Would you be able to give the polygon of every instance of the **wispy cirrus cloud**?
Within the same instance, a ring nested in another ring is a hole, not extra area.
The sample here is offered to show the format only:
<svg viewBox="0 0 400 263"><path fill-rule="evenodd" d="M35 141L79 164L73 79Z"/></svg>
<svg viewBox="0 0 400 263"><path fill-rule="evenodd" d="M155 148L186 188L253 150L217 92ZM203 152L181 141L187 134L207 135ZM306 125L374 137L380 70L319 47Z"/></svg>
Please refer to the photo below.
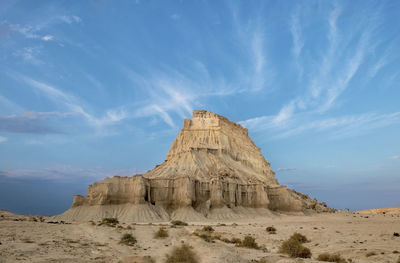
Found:
<svg viewBox="0 0 400 263"><path fill-rule="evenodd" d="M400 159L400 155L396 155L391 157L394 159Z"/></svg>
<svg viewBox="0 0 400 263"><path fill-rule="evenodd" d="M2 143L8 140L6 137L2 136L0 136L0 143Z"/></svg>
<svg viewBox="0 0 400 263"><path fill-rule="evenodd" d="M298 7L293 15L291 16L290 21L290 26L289 24L291 34L293 39L293 43L292 52L293 54L296 59L299 57L304 46L304 41L302 33L301 25L300 20L300 16L299 12L300 8Z"/></svg>
<svg viewBox="0 0 400 263"><path fill-rule="evenodd" d="M198 92L200 84L195 80L191 79L177 71L171 69L166 72L159 72L155 71L148 76L140 75L129 69L124 68L125 75L130 79L135 86L138 86L147 93L147 99L145 100L144 105L134 109L133 115L136 117L143 117L158 116L167 124L172 127L176 127L171 114L176 114L183 118L191 115L196 99L200 96Z"/></svg>
<svg viewBox="0 0 400 263"><path fill-rule="evenodd" d="M336 117L314 119L313 121L308 120L308 116L299 117L295 120L291 120L284 126L276 124L274 116L267 116L255 118L240 122L244 126L252 130L257 131L269 132L269 139L280 139L305 133L312 134L325 132L331 138L339 138L355 136L372 130L388 126L393 124L400 123L400 112L394 112L385 114L369 113L354 115L348 115Z"/></svg>
<svg viewBox="0 0 400 263"><path fill-rule="evenodd" d="M56 18L68 24L76 23L80 23L82 21L81 17L80 17L76 15L62 15L60 16L56 16Z"/></svg>
<svg viewBox="0 0 400 263"><path fill-rule="evenodd" d="M24 75L14 72L9 75L15 79L22 81L39 92L58 105L63 105L67 109L68 113L72 113L83 116L89 123L97 128L102 128L106 126L115 124L128 117L127 111L122 107L112 109L108 109L102 117L97 117L92 114L87 110L84 102L79 98L75 96L53 86L43 82L36 80Z"/></svg>
<svg viewBox="0 0 400 263"><path fill-rule="evenodd" d="M33 47L25 47L21 49L14 52L13 55L17 57L21 57L26 63L30 63L36 66L37 66L45 64L44 61L39 58L42 49L40 46L37 46Z"/></svg>
<svg viewBox="0 0 400 263"><path fill-rule="evenodd" d="M240 122L245 126L257 131L270 131L275 139L287 137L306 132L327 132L331 129L336 128L336 136L344 136L389 125L399 121L399 112L385 113L374 112L349 115L322 117L329 111L337 107L337 102L340 96L345 92L360 70L364 63L369 52L375 48L376 44L371 41L372 36L379 24L379 14L375 14L377 18L373 22L365 21L345 30L338 26L338 22L341 18L342 10L341 6L335 6L330 12L326 21L327 29L326 37L328 46L321 56L316 58L316 70L306 82L308 82L304 93L295 97L283 105L276 115L261 116ZM295 63L299 63L298 58L305 47L304 46L305 36L300 27L299 19L301 11L299 6L292 15L289 25L293 40L292 50ZM386 58L382 56L372 67L372 72L369 77L373 77L386 62ZM349 42L354 43L350 48L350 52L349 49ZM367 122L370 127L365 127ZM357 129L352 131L349 129Z"/></svg>
<svg viewBox="0 0 400 263"><path fill-rule="evenodd" d="M170 18L174 20L176 20L180 19L180 15L175 13L171 15Z"/></svg>

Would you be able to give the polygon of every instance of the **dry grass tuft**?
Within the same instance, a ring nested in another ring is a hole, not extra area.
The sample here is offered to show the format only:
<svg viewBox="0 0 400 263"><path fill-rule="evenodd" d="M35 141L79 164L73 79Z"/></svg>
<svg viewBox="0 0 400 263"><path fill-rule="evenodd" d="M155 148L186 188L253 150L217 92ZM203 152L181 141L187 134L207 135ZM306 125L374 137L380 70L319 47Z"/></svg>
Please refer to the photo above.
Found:
<svg viewBox="0 0 400 263"><path fill-rule="evenodd" d="M169 236L168 233L168 232L164 227L160 227L158 231L156 232L155 233L155 238L165 238Z"/></svg>
<svg viewBox="0 0 400 263"><path fill-rule="evenodd" d="M309 248L303 246L303 243L308 242L308 240L305 236L298 233L295 233L287 240L283 242L280 248L280 253L284 253L289 255L290 257L295 258L310 258L312 254Z"/></svg>
<svg viewBox="0 0 400 263"><path fill-rule="evenodd" d="M193 251L191 247L185 244L184 243L181 247L177 247L173 249L171 254L167 256L166 263L192 263L198 263L199 261L196 255Z"/></svg>
<svg viewBox="0 0 400 263"><path fill-rule="evenodd" d="M319 255L317 259L320 261L330 262L345 263L347 261L338 254L335 254L323 253Z"/></svg>
<svg viewBox="0 0 400 263"><path fill-rule="evenodd" d="M132 246L137 243L137 241L135 237L128 233L125 233L122 237L120 241L121 244L126 244L124 245Z"/></svg>

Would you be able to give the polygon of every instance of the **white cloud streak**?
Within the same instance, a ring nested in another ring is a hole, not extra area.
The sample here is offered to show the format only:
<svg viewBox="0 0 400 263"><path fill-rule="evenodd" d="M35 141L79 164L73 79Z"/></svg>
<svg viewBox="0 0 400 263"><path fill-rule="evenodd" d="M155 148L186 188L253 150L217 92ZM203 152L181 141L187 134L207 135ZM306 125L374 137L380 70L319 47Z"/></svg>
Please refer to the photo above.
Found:
<svg viewBox="0 0 400 263"><path fill-rule="evenodd" d="M292 50L293 54L296 59L299 57L304 46L304 40L302 34L301 25L299 19L299 10L297 7L295 14L291 15L290 26L290 30L293 40L293 46Z"/></svg>
<svg viewBox="0 0 400 263"><path fill-rule="evenodd" d="M397 156L392 156L393 159L400 159L400 155L395 155Z"/></svg>
<svg viewBox="0 0 400 263"><path fill-rule="evenodd" d="M128 114L124 108L120 108L112 109L107 110L104 116L100 118L96 117L85 110L83 104L80 99L76 97L58 89L51 85L35 80L31 78L17 73L15 73L10 75L19 80L23 80L27 84L35 89L39 91L52 101L58 104L63 104L69 111L74 112L81 115L89 121L89 123L99 128L117 123L126 118L128 118Z"/></svg>
<svg viewBox="0 0 400 263"><path fill-rule="evenodd" d="M54 39L54 36L50 35L46 35L41 38L41 39L45 41L49 41Z"/></svg>
<svg viewBox="0 0 400 263"><path fill-rule="evenodd" d="M63 16L58 16L57 18L62 21L68 24L77 23L79 23L83 20L78 16L74 15L68 16L70 15L61 15Z"/></svg>
<svg viewBox="0 0 400 263"><path fill-rule="evenodd" d="M343 136L369 129L379 128L399 121L399 113L370 113L323 118L321 116L336 106L339 97L344 93L363 65L367 52L375 46L370 41L372 33L377 26L371 22L365 23L358 27L356 26L344 35L337 25L342 13L340 6L331 11L327 20L328 31L326 36L328 40L328 48L322 55L315 74L309 79L309 87L305 93L284 104L276 115L270 115L252 118L242 122L244 126L257 131L272 131L274 138L282 138L306 132L325 131L338 128L336 136ZM289 27L293 40L293 46L292 50L296 63L304 47L304 41L303 34L299 25L300 10L296 9L290 20ZM386 58L382 57L373 67L370 77L374 76L386 62ZM356 42L353 52L347 49L350 42ZM349 131L350 127L359 131ZM367 122L370 128L366 127Z"/></svg>
<svg viewBox="0 0 400 263"><path fill-rule="evenodd" d="M24 49L18 50L13 53L14 56L18 57L22 57L23 59L26 63L30 63L36 66L38 66L44 64L44 62L38 58L41 53L41 47L25 47Z"/></svg>
<svg viewBox="0 0 400 263"><path fill-rule="evenodd" d="M6 142L8 139L6 137L0 136L0 143Z"/></svg>

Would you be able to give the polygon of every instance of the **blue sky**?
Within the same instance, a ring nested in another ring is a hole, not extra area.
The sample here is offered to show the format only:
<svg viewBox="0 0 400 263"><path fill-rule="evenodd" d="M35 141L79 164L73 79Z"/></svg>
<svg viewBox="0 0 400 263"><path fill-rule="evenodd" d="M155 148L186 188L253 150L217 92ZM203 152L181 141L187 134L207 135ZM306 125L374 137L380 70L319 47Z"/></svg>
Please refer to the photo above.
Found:
<svg viewBox="0 0 400 263"><path fill-rule="evenodd" d="M86 194L87 185L106 176L127 175L147 171L163 161L171 143L194 109L205 109L225 116L247 127L250 135L272 166L280 183L308 194L336 208L359 209L400 205L400 35L400 1L112 1L0 1L0 208L22 213L52 214L61 212L70 206L73 194Z"/></svg>

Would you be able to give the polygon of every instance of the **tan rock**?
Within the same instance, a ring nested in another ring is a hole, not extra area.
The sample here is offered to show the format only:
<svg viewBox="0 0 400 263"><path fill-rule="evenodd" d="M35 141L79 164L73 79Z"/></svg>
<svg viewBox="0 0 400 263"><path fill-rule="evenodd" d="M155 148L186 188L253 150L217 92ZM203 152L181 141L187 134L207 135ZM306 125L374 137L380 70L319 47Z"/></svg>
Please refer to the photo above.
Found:
<svg viewBox="0 0 400 263"><path fill-rule="evenodd" d="M302 197L299 193L287 190L285 186L279 185L269 164L261 154L260 150L249 137L247 129L217 114L201 110L193 111L193 119L184 119L184 126L172 144L164 162L145 174L128 177L118 177L108 178L89 186L87 197L75 196L72 208L58 217L68 220L82 220L95 219L109 215L127 221L139 221L177 219L231 218L267 214L269 210L299 212L306 208L311 199Z"/></svg>

